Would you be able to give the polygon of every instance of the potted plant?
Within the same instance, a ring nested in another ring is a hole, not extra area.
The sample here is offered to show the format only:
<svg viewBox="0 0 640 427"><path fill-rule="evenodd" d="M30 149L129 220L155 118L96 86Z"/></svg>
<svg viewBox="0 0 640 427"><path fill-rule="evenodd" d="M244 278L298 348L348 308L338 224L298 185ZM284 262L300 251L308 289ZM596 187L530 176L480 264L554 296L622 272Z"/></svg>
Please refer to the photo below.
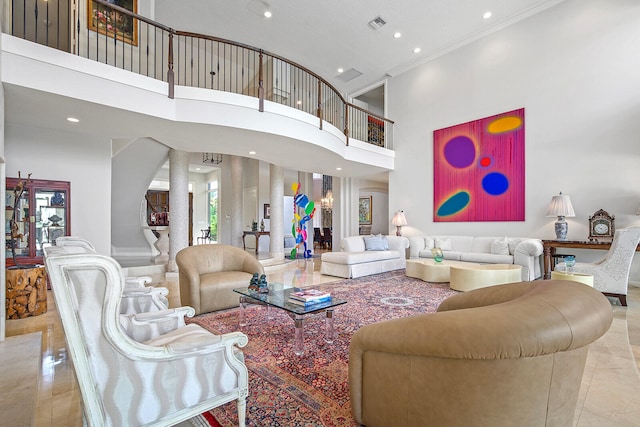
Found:
<svg viewBox="0 0 640 427"><path fill-rule="evenodd" d="M9 247L14 265L6 268L6 319L19 319L42 314L47 311L46 273L44 266L36 264L19 264L16 252L16 245L25 238L20 229L19 224L21 214L24 214L25 223L27 228L30 211L25 208L22 213L20 209L20 203L24 196L25 190L30 180L31 173L24 180L18 172L19 181L13 190L13 207L7 207L7 211L12 208L9 221L10 229L10 236Z"/></svg>

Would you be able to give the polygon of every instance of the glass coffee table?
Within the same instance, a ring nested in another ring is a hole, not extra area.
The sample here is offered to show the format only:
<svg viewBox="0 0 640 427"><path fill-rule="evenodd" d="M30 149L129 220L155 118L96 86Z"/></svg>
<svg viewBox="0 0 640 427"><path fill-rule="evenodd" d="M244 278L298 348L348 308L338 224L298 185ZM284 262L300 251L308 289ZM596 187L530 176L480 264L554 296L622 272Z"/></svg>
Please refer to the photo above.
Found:
<svg viewBox="0 0 640 427"><path fill-rule="evenodd" d="M268 308L273 307L283 310L294 320L295 327L294 344L294 354L301 356L304 352L304 319L306 315L322 312L326 312L325 327L325 335L324 340L328 343L332 343L334 338L333 315L333 311L335 307L345 304L347 301L333 297L331 300L308 306L304 306L288 302L291 293L301 289L279 284L269 284L269 293L259 293L256 291L250 291L246 288L233 289L234 292L240 294L239 301L240 301L239 322L240 326L246 326L245 308L247 304L255 304L264 305Z"/></svg>

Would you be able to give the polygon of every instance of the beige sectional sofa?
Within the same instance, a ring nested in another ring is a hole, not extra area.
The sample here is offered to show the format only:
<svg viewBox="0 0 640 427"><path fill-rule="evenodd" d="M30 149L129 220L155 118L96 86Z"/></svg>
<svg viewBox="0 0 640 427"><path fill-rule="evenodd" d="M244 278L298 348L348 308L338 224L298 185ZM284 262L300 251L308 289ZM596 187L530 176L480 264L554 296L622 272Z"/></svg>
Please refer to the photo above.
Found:
<svg viewBox="0 0 640 427"><path fill-rule="evenodd" d="M406 237L398 236L378 236L352 236L341 239L340 252L324 252L321 257L321 274L347 278L353 278L405 268L406 264L406 250L409 246L409 241Z"/></svg>
<svg viewBox="0 0 640 427"><path fill-rule="evenodd" d="M443 251L444 259L486 264L516 264L522 266L522 281L534 280L541 277L541 263L543 251L541 239L518 237L485 237L436 235L430 236L409 236L410 246L410 258L432 258L431 249L439 246Z"/></svg>

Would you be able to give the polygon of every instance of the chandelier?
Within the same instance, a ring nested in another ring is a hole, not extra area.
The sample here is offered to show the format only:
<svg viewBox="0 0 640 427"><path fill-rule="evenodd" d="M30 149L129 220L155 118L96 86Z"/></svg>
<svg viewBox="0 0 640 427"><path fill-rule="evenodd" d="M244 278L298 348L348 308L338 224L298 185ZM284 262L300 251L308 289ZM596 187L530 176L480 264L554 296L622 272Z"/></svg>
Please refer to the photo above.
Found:
<svg viewBox="0 0 640 427"><path fill-rule="evenodd" d="M321 208L325 210L331 211L333 207L333 198L332 191L328 190L325 195L326 196L321 199Z"/></svg>
<svg viewBox="0 0 640 427"><path fill-rule="evenodd" d="M223 159L222 154L216 153L203 153L203 155L202 162L206 164L213 164L217 165L221 163L222 163Z"/></svg>

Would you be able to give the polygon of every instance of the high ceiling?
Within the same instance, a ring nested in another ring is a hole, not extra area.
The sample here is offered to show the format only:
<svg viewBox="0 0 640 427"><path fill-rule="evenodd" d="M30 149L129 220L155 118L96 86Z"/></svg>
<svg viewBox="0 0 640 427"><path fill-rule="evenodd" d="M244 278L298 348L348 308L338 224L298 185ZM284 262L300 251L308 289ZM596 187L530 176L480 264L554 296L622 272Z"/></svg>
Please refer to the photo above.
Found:
<svg viewBox="0 0 640 427"><path fill-rule="evenodd" d="M563 0L365 0L192 0L187 2L171 0L156 0L154 20L177 29L224 38L257 47L292 60L322 76L332 84L344 95L357 95L381 83L387 75L393 76L557 4ZM369 22L379 17L387 23L375 30ZM351 69L363 73L347 82L344 77L355 74ZM273 14L270 18L265 18L263 13L267 9ZM483 19L485 12L491 12L491 17ZM400 38L393 38L396 32L402 33ZM417 46L422 50L418 53L412 52ZM341 75L338 71L339 67L345 70Z"/></svg>
<svg viewBox="0 0 640 427"><path fill-rule="evenodd" d="M397 2L378 0L193 0L187 1L155 0L153 12L141 10L141 14L175 29L216 36L257 47L292 60L322 76L346 96L357 96L371 104L384 105L378 99L384 92L379 88L386 76L393 76L471 42L501 28L558 4L563 0L439 0L405 0ZM114 129L104 129L104 124L118 123L117 135L154 136L161 128L179 129L175 123L165 123L156 118L146 118L115 109L24 88L5 87L5 123L27 123L36 116L39 127L55 129L66 125L54 120L63 113L73 115L82 110L88 118L75 127L79 135L109 136ZM336 161L335 154L323 149L309 155L305 157L311 157L315 164L331 165ZM183 139L203 140L201 127L191 125L180 134ZM288 158L293 155L289 148L277 149L275 142L264 161L272 161L273 157ZM376 30L368 23L379 16L386 24ZM386 172L370 171L373 179L386 180ZM343 76L356 69L363 74L348 81ZM265 18L262 13L267 9L272 12L272 18ZM199 162L200 172L210 170ZM482 15L489 11L493 14L485 20ZM412 53L415 47L421 47L421 53ZM400 32L402 36L394 39L395 32ZM345 70L343 74L338 73L338 67ZM94 123L99 117L104 123Z"/></svg>

